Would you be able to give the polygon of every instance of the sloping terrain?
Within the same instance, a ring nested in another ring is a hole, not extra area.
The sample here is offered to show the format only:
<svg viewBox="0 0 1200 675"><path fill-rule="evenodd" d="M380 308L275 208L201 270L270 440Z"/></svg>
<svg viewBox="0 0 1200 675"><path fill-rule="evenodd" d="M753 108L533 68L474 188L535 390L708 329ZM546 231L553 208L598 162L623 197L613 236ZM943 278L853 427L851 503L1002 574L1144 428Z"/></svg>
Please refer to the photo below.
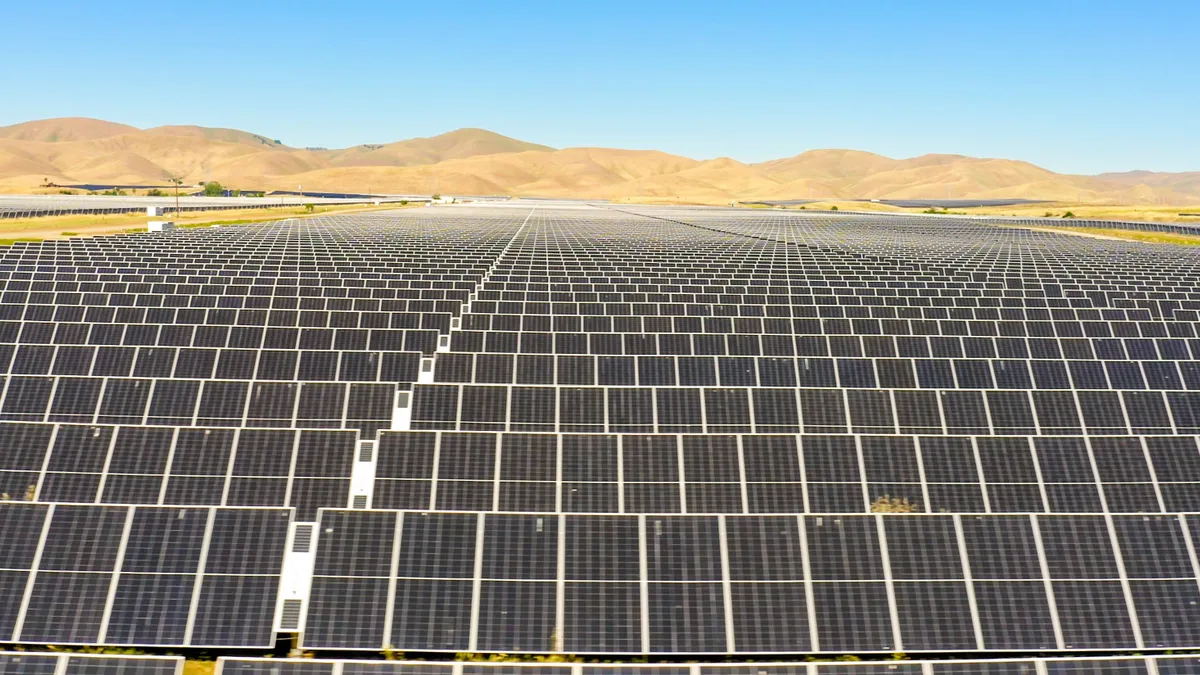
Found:
<svg viewBox="0 0 1200 675"><path fill-rule="evenodd" d="M1200 200L1200 173L1162 173L1138 171L1087 176L1059 174L1023 161L935 153L902 160L850 149L811 150L795 156L750 165L725 157L702 161L656 151L584 147L558 150L476 128L463 128L433 137L333 149L289 147L268 136L232 129L177 125L141 130L126 125L85 118L59 118L0 127L0 190L28 191L48 181L59 184L79 182L157 184L174 174L191 183L213 180L242 189L292 189L405 193L484 194L712 203L765 199L981 199L1014 198L1069 202L1187 204Z"/></svg>

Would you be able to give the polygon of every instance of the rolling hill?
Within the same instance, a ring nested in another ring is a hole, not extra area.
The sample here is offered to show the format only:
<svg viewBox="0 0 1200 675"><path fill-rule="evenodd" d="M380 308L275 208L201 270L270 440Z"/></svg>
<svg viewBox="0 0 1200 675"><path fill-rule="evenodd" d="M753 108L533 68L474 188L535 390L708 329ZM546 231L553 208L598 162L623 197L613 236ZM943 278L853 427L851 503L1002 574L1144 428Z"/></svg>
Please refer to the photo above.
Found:
<svg viewBox="0 0 1200 675"><path fill-rule="evenodd" d="M726 157L702 161L655 151L585 147L557 149L474 128L459 129L437 136L327 150L289 147L268 136L232 129L182 125L162 126L144 130L122 124L86 118L58 118L0 127L0 190L27 192L48 181L60 184L80 183L161 184L167 175L181 175L189 183L212 180L244 189L292 189L405 193L488 194L723 203L731 200L893 198L1015 198L1106 203L1195 203L1200 200L1200 173L1159 173L1138 171L1087 176L1059 174L1023 161L936 154L898 160L859 150L824 149L751 165Z"/></svg>

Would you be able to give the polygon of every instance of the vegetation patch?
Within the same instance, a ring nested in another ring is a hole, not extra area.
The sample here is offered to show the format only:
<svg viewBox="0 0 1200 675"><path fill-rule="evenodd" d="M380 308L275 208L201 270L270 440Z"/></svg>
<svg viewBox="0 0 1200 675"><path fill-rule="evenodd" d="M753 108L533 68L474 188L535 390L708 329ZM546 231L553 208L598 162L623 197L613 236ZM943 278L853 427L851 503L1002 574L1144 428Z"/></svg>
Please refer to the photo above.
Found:
<svg viewBox="0 0 1200 675"><path fill-rule="evenodd" d="M1101 228L1047 228L1045 229L1070 233L1080 233L1148 243L1173 244L1191 246L1200 246L1200 235L1188 235L1166 232Z"/></svg>
<svg viewBox="0 0 1200 675"><path fill-rule="evenodd" d="M215 671L216 661L196 660L189 659L185 661L183 669L183 675L212 675Z"/></svg>

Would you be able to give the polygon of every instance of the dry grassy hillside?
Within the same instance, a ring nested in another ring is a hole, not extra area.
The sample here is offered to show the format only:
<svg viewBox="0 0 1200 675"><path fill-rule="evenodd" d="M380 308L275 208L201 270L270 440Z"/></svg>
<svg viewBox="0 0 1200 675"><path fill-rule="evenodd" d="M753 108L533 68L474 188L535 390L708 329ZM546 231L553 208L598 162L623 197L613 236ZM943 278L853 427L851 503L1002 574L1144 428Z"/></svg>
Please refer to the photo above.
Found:
<svg viewBox="0 0 1200 675"><path fill-rule="evenodd" d="M329 161L332 166L406 166L432 164L448 160L475 156L530 151L552 151L550 147L517 140L487 130L466 128L429 138L418 138L381 145L362 145L342 150L322 151L317 154Z"/></svg>
<svg viewBox="0 0 1200 675"><path fill-rule="evenodd" d="M1121 183L1129 186L1143 185L1158 188L1168 188L1175 191L1200 196L1200 171L1176 173L1141 171L1132 171L1128 172L1099 174L1095 177L1105 181Z"/></svg>
<svg viewBox="0 0 1200 675"><path fill-rule="evenodd" d="M1022 161L934 154L900 160L848 149L817 150L753 165L726 158L700 161L656 151L580 147L558 150L479 129L461 129L438 136L328 150L287 147L266 136L230 129L189 126L164 126L143 130L115 123L83 118L61 118L0 127L0 191L27 191L48 180L60 184L72 182L158 184L168 175L181 175L189 183L211 180L242 189L292 189L405 193L486 194L721 203L731 200L788 199L1019 198L1101 204L1134 203L1186 204L1200 199L1200 172L1180 174L1141 172L1084 176L1059 174Z"/></svg>
<svg viewBox="0 0 1200 675"><path fill-rule="evenodd" d="M70 117L31 121L0 128L0 138L44 142L61 142L102 138L139 131L134 127L112 122L88 118Z"/></svg>
<svg viewBox="0 0 1200 675"><path fill-rule="evenodd" d="M188 136L201 138L212 141L246 144L258 148L264 147L274 150L290 150L290 148L264 136L234 129L201 127L192 125L168 125L148 129L144 132L151 135L168 136Z"/></svg>

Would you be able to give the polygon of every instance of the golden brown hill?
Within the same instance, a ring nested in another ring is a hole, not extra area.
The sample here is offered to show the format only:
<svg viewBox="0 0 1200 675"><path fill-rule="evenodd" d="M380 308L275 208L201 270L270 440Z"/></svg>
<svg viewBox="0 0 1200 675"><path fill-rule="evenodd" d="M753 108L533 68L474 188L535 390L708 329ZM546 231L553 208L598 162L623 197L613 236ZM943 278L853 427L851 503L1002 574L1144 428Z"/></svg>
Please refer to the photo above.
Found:
<svg viewBox="0 0 1200 675"><path fill-rule="evenodd" d="M261 135L234 129L205 127L190 125L169 125L156 127L144 131L148 134L162 136L187 136L201 138L212 141L244 144L259 148L265 148L275 150L291 150L287 146Z"/></svg>
<svg viewBox="0 0 1200 675"><path fill-rule="evenodd" d="M810 150L792 157L774 160L754 165L765 173L784 181L803 179L825 181L834 181L857 178L892 169L901 162L875 154L863 151L839 149Z"/></svg>
<svg viewBox="0 0 1200 675"><path fill-rule="evenodd" d="M341 167L270 179L268 186L277 190L296 183L315 190L344 190L352 186L393 193L480 195L575 196L597 198L606 198L618 184L659 176L671 176L700 163L694 160L653 151L635 151L594 148L574 148L556 151L536 151L490 155L451 160L427 165L400 167L385 166Z"/></svg>
<svg viewBox="0 0 1200 675"><path fill-rule="evenodd" d="M231 129L183 125L162 126L144 130L125 125L86 118L61 118L0 127L0 185L3 189L25 191L48 181L63 184L78 182L100 183L161 184L170 175L178 175L189 183L212 180L249 189L278 186L294 189L300 182L291 177L318 170L363 166L415 166L491 154L553 150L546 146L525 142L481 129L462 129L429 138L418 138L387 144L358 146L343 150L299 150L262 135ZM480 184L478 180L464 179L460 174L457 185ZM337 189L363 190L368 186L348 185Z"/></svg>
<svg viewBox="0 0 1200 675"><path fill-rule="evenodd" d="M232 129L177 125L141 130L121 124L84 118L61 118L0 127L0 190L27 191L48 180L61 184L74 182L161 184L167 175L181 175L189 183L212 180L241 189L297 189L316 190L465 195L484 194L713 203L767 199L985 199L1014 198L1101 203L1194 203L1200 195L1200 173L1178 174L1144 172L1082 176L1059 174L1022 161L934 154L900 160L849 149L814 150L790 157L750 165L726 157L702 161L655 151L583 147L558 150L479 129L461 129L437 136L333 150L295 148L276 143L273 138Z"/></svg>
<svg viewBox="0 0 1200 675"><path fill-rule="evenodd" d="M483 155L531 151L552 151L550 147L522 141L481 129L466 128L427 138L416 138L383 145L361 145L346 149L318 152L334 166L406 166L432 164L448 160Z"/></svg>
<svg viewBox="0 0 1200 675"><path fill-rule="evenodd" d="M1200 197L1200 171L1176 173L1141 171L1131 171L1129 172L1110 173L1098 174L1096 178L1110 182L1115 182L1132 186L1142 185L1157 188L1167 188L1174 191Z"/></svg>
<svg viewBox="0 0 1200 675"><path fill-rule="evenodd" d="M122 124L89 118L75 117L66 117L26 122L0 128L0 138L53 143L104 138L139 131L137 128Z"/></svg>

